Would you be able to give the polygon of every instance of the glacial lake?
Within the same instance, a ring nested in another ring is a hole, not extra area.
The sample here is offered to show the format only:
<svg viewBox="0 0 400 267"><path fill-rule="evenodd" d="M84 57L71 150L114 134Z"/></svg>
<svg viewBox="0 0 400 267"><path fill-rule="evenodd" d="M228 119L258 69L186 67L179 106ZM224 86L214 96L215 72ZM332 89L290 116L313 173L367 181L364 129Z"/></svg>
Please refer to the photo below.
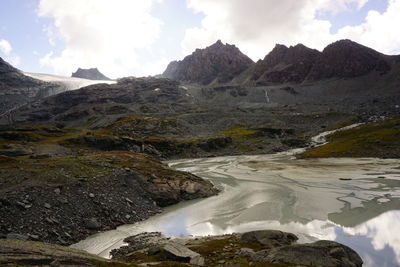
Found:
<svg viewBox="0 0 400 267"><path fill-rule="evenodd" d="M222 190L219 195L205 199L185 202L166 208L164 212L149 219L135 224L122 226L114 230L94 235L72 246L105 257L109 257L109 251L122 245L125 237L146 231L159 231L169 236L191 235L196 236L215 235L264 229L274 229L295 233L299 238L299 242L311 242L322 239L337 241L350 247L359 253L364 262L364 266L400 266L400 160L365 158L312 159L295 159L291 152L267 155L249 156L236 156L180 160L166 162L172 167L179 170L188 171L209 180Z"/></svg>

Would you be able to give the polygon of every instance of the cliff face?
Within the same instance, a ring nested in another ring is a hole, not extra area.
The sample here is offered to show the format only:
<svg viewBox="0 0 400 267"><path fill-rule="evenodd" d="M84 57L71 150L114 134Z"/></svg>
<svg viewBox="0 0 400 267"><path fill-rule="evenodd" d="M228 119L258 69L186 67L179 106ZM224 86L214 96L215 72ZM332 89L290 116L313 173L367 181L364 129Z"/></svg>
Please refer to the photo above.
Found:
<svg viewBox="0 0 400 267"><path fill-rule="evenodd" d="M77 68L79 69L75 72L71 74L73 75L71 77L88 79L91 80L110 80L110 78L109 78L104 75L96 68L85 69Z"/></svg>
<svg viewBox="0 0 400 267"><path fill-rule="evenodd" d="M216 43L204 49L198 49L190 55L186 57L181 61L174 61L169 64L162 76L164 77L181 81L199 83L206 85L214 81L221 83L229 82L236 76L254 64L252 60L241 52L238 48L233 45L225 44L218 40Z"/></svg>

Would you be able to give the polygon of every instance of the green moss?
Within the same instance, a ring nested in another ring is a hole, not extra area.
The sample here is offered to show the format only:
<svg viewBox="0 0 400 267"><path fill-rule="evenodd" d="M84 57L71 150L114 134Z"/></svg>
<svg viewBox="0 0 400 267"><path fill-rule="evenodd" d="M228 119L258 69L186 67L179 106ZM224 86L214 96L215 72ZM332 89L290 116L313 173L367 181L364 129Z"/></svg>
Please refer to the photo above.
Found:
<svg viewBox="0 0 400 267"><path fill-rule="evenodd" d="M356 128L338 132L333 134L328 137L329 143L327 144L307 151L300 156L305 157L313 158L336 157L392 157L396 158L400 157L400 119L392 119L390 120L363 125Z"/></svg>
<svg viewBox="0 0 400 267"><path fill-rule="evenodd" d="M108 261L94 260L89 261L94 265L100 267L137 267L139 266L135 264L131 264L114 261Z"/></svg>
<svg viewBox="0 0 400 267"><path fill-rule="evenodd" d="M0 157L0 167L5 171L0 179L11 184L18 183L25 181L44 182L49 183L63 183L73 179L82 178L88 178L108 175L112 174L114 170L105 164L104 165L104 160L99 159L92 155L87 155L83 156L61 156L43 159L39 159L21 158L17 160L10 160L6 157ZM12 178L14 177L18 177L18 179Z"/></svg>
<svg viewBox="0 0 400 267"><path fill-rule="evenodd" d="M329 131L330 131L338 129L349 126L358 122L357 121L356 119L351 119L353 120L347 120L343 121L330 125L324 130Z"/></svg>
<svg viewBox="0 0 400 267"><path fill-rule="evenodd" d="M256 132L256 131L245 127L240 125L234 125L228 129L221 132L224 135L232 137L234 139L240 139L247 138L255 134Z"/></svg>

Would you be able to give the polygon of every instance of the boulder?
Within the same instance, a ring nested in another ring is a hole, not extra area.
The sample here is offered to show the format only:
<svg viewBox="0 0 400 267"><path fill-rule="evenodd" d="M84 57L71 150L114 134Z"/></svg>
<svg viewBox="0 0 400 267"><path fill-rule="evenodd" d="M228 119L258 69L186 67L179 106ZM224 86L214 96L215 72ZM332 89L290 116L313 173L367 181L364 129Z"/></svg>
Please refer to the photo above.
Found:
<svg viewBox="0 0 400 267"><path fill-rule="evenodd" d="M245 233L241 235L241 240L247 242L257 242L268 248L272 248L280 246L290 245L299 239L293 234L280 231L276 230L260 230L258 231L253 231Z"/></svg>
<svg viewBox="0 0 400 267"><path fill-rule="evenodd" d="M183 262L187 262L193 264L203 266L204 264L204 258L200 256L201 255L197 253L178 243L174 242L169 242L162 247L162 251L166 257L166 258L171 260Z"/></svg>
<svg viewBox="0 0 400 267"><path fill-rule="evenodd" d="M94 230L100 229L102 225L101 224L96 218L89 218L84 220L84 224L85 228L89 229Z"/></svg>

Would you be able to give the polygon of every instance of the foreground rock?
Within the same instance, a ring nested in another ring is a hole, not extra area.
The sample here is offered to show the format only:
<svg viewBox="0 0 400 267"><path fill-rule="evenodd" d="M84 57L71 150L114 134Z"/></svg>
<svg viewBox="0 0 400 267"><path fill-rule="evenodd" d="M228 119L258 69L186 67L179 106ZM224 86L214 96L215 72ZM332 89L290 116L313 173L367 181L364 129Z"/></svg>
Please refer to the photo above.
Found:
<svg viewBox="0 0 400 267"><path fill-rule="evenodd" d="M8 240L0 240L0 265L3 266L107 266L111 263L104 259L79 250L56 245L30 241ZM123 263L121 266L125 266Z"/></svg>
<svg viewBox="0 0 400 267"><path fill-rule="evenodd" d="M264 230L238 234L190 239L169 239L159 233L144 233L124 239L129 245L112 251L111 254L115 259L129 263L141 264L147 266L158 263L162 266L181 266L173 264L184 263L188 264L183 266L201 265L210 266L321 266L337 267L341 266L358 267L364 263L357 253L347 246L331 241L319 241L308 244L296 244L297 237L290 233L272 230ZM165 263L170 265L161 265Z"/></svg>

